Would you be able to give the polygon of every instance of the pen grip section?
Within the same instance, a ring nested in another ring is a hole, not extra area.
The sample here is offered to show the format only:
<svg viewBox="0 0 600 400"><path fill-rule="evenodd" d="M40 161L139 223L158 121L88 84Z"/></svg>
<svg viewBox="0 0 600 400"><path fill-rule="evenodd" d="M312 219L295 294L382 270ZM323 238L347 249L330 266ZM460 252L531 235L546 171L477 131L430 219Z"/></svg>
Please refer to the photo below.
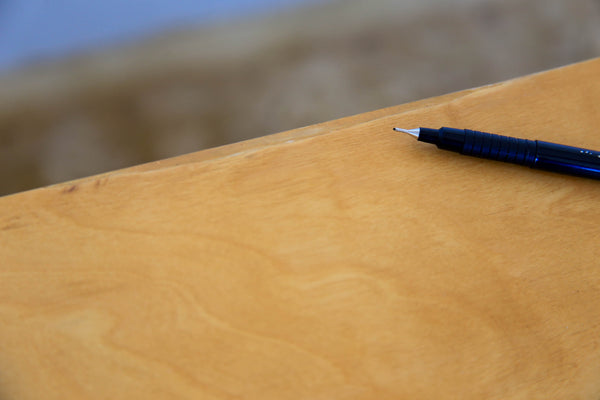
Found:
<svg viewBox="0 0 600 400"><path fill-rule="evenodd" d="M476 131L468 130L464 130L465 134L463 147L461 153L467 155L524 165L531 166L536 162L536 141L516 138Z"/></svg>

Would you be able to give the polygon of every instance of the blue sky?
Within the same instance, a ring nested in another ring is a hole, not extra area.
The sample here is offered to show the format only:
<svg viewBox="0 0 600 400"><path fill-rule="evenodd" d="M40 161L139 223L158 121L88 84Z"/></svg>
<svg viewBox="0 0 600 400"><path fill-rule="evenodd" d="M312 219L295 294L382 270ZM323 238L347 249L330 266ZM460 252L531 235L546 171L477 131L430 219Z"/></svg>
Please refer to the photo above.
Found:
<svg viewBox="0 0 600 400"><path fill-rule="evenodd" d="M89 47L110 44L125 39L139 37L154 31L182 24L215 22L223 19L278 10L302 3L316 3L320 0L69 0L0 0L0 70L12 69L31 60L58 56Z"/></svg>

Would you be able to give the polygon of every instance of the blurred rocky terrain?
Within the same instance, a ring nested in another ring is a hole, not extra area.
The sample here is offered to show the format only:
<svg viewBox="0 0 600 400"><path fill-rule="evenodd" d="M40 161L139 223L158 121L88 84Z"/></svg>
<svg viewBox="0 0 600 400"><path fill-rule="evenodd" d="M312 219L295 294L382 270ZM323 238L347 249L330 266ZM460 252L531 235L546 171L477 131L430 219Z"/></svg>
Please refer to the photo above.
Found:
<svg viewBox="0 0 600 400"><path fill-rule="evenodd" d="M404 1L376 0L367 2L340 1L249 20L231 21L225 24L170 32L135 43L74 56L60 61L45 62L0 76L0 195L6 194L272 133L366 111L490 83L594 57L600 54L600 0L508 0Z"/></svg>

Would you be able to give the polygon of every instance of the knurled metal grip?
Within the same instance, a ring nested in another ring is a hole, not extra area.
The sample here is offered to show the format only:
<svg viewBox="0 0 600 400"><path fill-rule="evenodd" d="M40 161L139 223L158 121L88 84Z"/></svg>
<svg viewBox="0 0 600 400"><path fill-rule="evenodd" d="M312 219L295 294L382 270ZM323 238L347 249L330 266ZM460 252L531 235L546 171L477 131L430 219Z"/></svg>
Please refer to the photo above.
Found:
<svg viewBox="0 0 600 400"><path fill-rule="evenodd" d="M501 161L513 163L521 165L532 166L536 161L536 151L537 145L536 141L529 140L510 137L478 131L464 130L465 134L464 139L464 144L461 151L462 154Z"/></svg>

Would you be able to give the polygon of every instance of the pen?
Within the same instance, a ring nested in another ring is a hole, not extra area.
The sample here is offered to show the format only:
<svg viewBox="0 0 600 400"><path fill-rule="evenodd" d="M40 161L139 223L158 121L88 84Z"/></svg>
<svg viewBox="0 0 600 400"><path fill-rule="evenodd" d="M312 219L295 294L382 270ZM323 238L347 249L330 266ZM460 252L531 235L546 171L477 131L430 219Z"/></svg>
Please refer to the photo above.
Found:
<svg viewBox="0 0 600 400"><path fill-rule="evenodd" d="M518 164L537 169L596 179L600 179L600 152L591 150L536 140L529 140L464 129L458 129L443 127L439 129L422 128L410 129L393 128L395 131L407 133L420 141L434 144L439 148L473 156Z"/></svg>

